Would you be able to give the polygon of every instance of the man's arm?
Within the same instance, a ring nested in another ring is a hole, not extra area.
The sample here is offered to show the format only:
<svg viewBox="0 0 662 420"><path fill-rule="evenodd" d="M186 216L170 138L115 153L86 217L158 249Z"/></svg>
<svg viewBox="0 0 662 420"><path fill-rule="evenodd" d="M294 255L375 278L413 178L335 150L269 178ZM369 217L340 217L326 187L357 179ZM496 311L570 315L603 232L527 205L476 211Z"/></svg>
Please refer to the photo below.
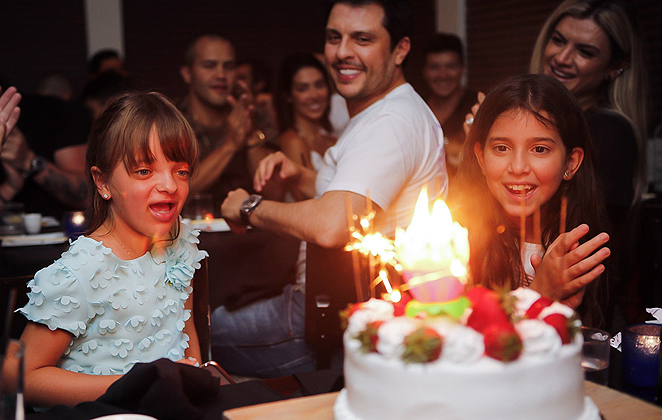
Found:
<svg viewBox="0 0 662 420"><path fill-rule="evenodd" d="M269 230L301 239L327 248L342 247L349 241L348 216L348 206L352 207L349 214L357 214L362 215L366 213L367 205L367 198L355 193L344 191L329 191L319 198L307 200L295 203L283 203L265 200L260 205L250 216L250 224L255 227ZM233 225L241 225L239 210L242 203L248 197L248 193L240 189L231 192L222 207L222 212L225 219ZM371 203L373 210L382 211L379 207Z"/></svg>
<svg viewBox="0 0 662 420"><path fill-rule="evenodd" d="M85 207L88 198L84 166L85 159L86 145L83 144L61 148L54 153L54 162L47 162L44 169L33 177L34 181L59 201L68 206L79 208ZM4 143L0 157L3 163L20 173L25 173L30 169L30 165L35 153L29 148L25 136L16 128ZM3 191L3 199L10 200L19 192L21 188L14 188L10 191Z"/></svg>
<svg viewBox="0 0 662 420"><path fill-rule="evenodd" d="M216 147L208 156L202 158L199 166L194 176L191 181L190 188L191 193L202 191L206 190L213 185L222 174L233 157L238 151L245 147L248 135L252 129L252 121L251 114L253 109L252 100L249 94L244 94L240 99L236 100L231 96L228 96L228 102L232 106L232 110L228 116L225 125L225 134ZM265 154L260 150L252 150L248 150L249 157L260 153ZM253 159L259 160L259 156ZM251 174L255 172L251 169ZM253 149L262 149L257 147Z"/></svg>

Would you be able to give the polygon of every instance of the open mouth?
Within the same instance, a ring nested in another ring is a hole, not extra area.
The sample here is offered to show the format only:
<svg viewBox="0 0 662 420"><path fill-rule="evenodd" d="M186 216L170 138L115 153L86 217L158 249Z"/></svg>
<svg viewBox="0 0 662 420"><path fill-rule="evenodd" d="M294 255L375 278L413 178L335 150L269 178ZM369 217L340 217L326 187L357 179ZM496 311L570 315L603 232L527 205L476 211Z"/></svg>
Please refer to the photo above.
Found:
<svg viewBox="0 0 662 420"><path fill-rule="evenodd" d="M557 67L550 66L551 74L560 79L567 80L572 78L575 77L574 74L564 72L556 68Z"/></svg>
<svg viewBox="0 0 662 420"><path fill-rule="evenodd" d="M160 202L162 203L157 203L150 205L150 209L155 213L158 215L166 215L170 213L174 207L174 203L170 202Z"/></svg>
<svg viewBox="0 0 662 420"><path fill-rule="evenodd" d="M537 186L529 184L504 184L505 188L512 194L516 196L524 197L532 193L537 187Z"/></svg>

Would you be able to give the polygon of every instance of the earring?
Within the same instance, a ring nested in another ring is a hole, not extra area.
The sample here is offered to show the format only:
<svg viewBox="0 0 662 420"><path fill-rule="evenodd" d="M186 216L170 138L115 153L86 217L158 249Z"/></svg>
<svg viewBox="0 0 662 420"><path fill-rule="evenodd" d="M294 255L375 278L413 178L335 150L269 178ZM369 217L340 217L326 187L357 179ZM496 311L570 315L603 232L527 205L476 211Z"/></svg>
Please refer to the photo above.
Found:
<svg viewBox="0 0 662 420"><path fill-rule="evenodd" d="M624 70L623 68L619 68L617 71L617 75L620 76L623 74Z"/></svg>
<svg viewBox="0 0 662 420"><path fill-rule="evenodd" d="M570 177L568 176L570 176L568 172L565 172L564 174L564 178L566 178L566 179Z"/></svg>
<svg viewBox="0 0 662 420"><path fill-rule="evenodd" d="M109 195L106 193L104 193L103 196L103 198L107 200L108 198L109 200Z"/></svg>

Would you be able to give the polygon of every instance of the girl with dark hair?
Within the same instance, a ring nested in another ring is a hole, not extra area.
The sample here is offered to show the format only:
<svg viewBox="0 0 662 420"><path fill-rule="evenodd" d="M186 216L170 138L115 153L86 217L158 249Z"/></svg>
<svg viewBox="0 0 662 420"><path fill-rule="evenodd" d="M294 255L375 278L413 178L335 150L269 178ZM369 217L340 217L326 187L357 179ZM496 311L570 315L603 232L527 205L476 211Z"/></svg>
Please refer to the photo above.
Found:
<svg viewBox="0 0 662 420"><path fill-rule="evenodd" d="M330 81L326 70L320 61L311 54L302 53L288 56L283 62L280 71L278 87L276 94L276 106L279 125L281 132L278 141L282 151L292 160L308 168L317 169L321 163L325 151L334 144L337 139L331 135L332 128L329 120L330 98L331 90Z"/></svg>
<svg viewBox="0 0 662 420"><path fill-rule="evenodd" d="M547 76L523 75L504 81L488 94L477 113L467 139L457 179L459 195L455 208L457 218L468 227L471 247L470 270L473 283L493 288L514 289L521 286L528 286L544 295L575 307L583 314L585 324L600 325L605 290L598 278L605 268L601 262L610 255L610 250L603 246L610 237L602 232L603 210L599 202L590 137L582 111L570 92L559 82Z"/></svg>
<svg viewBox="0 0 662 420"><path fill-rule="evenodd" d="M198 152L196 139L186 119L164 96L157 93L132 93L122 95L113 100L95 123L89 138L86 162L93 205L90 211L88 231L72 243L68 251L52 265L39 271L29 283L29 303L19 310L30 320L21 338L25 346L25 393L28 404L42 407L60 404L71 405L96 399L116 380L138 362L149 362L162 358L193 364L200 359L200 350L191 314L192 300L191 280L206 252L197 250L197 233L179 221L179 214L188 195L190 175L194 168Z"/></svg>

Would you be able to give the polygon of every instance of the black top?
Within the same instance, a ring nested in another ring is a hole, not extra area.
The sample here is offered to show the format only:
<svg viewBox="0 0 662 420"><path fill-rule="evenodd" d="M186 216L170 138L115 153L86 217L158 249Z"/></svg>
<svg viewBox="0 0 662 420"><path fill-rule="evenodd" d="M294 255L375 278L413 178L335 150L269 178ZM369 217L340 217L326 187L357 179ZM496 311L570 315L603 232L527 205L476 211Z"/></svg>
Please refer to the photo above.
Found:
<svg viewBox="0 0 662 420"><path fill-rule="evenodd" d="M471 107L477 103L477 91L466 89L458 105L451 115L443 122L441 123L444 134L449 140L453 142L464 143L465 135L463 125L464 124L466 115L471 112Z"/></svg>
<svg viewBox="0 0 662 420"><path fill-rule="evenodd" d="M20 105L21 113L17 126L24 134L30 148L35 154L44 158L53 163L55 152L63 148L86 143L91 123L89 114L82 105L64 101L53 96L23 95ZM23 188L11 201L24 203L24 212L37 212L60 219L67 208L57 200L32 179L27 179ZM4 173L1 173L0 178L4 179Z"/></svg>
<svg viewBox="0 0 662 420"><path fill-rule="evenodd" d="M637 145L635 133L629 121L616 112L598 108L591 108L585 112L588 126L593 142L597 177L603 189L605 204L612 226L618 228L626 219L635 194L634 181L637 168Z"/></svg>
<svg viewBox="0 0 662 420"><path fill-rule="evenodd" d="M213 211L214 217L221 217L221 206L230 191L240 188L247 190L250 194L254 193L252 177L248 167L248 153L245 148L241 148L232 157L220 176L208 189L202 192L213 194ZM194 131L198 141L200 153L198 158L201 160L205 159L211 152L220 146L225 140L225 133L226 129L224 125L216 129L209 129L195 122L188 110L188 105L186 101L182 101L177 105L190 124Z"/></svg>

